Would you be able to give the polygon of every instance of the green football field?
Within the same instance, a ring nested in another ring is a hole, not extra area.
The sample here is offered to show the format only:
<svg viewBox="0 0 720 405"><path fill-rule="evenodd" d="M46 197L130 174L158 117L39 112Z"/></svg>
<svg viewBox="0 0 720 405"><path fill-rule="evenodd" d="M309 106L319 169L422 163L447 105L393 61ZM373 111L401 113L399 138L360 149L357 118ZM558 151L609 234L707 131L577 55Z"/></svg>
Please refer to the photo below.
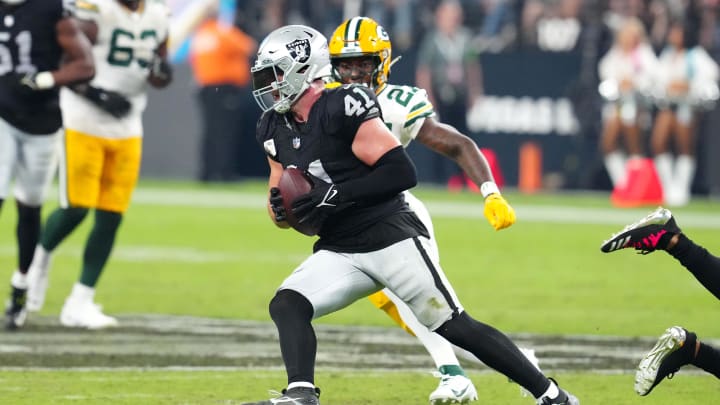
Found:
<svg viewBox="0 0 720 405"><path fill-rule="evenodd" d="M117 315L122 325L118 330L97 332L67 331L57 325L56 317L77 276L91 216L55 253L45 308L19 333L0 332L0 404L87 403L153 404L158 403L239 403L268 397L268 390L284 387L284 375L266 306L283 278L310 253L313 239L272 225L264 209L264 184L209 185L169 182L143 182L120 230L115 250L98 287L96 299L108 314ZM718 302L679 263L662 251L644 257L628 250L603 255L599 244L612 233L655 208L619 209L610 206L608 195L595 193L523 195L509 192L505 196L516 209L519 221L506 231L494 232L483 217L481 196L469 193L455 194L423 187L416 190L433 214L443 267L468 313L535 348L543 369L580 397L583 404L720 404L720 386L715 378L689 368L657 388L650 397L642 398L632 392L633 366L665 328L677 324L697 332L700 339L719 344ZM326 331L320 334L317 385L323 389L322 404L423 404L437 382L430 374L434 365L410 337L398 332L387 317L364 300L316 322ZM694 240L720 255L720 202L700 199L673 211L680 226ZM502 376L472 363L464 363L478 388L482 404L533 404ZM14 205L7 202L0 216L0 276L8 280L15 266ZM357 346L342 343L334 331L365 336L373 342L360 345L376 357L350 356ZM259 341L247 338L249 325L258 331ZM202 332L192 329L198 319L204 320ZM577 343L588 340L606 345ZM409 353L396 354L398 346ZM48 202L45 214L55 205Z"/></svg>

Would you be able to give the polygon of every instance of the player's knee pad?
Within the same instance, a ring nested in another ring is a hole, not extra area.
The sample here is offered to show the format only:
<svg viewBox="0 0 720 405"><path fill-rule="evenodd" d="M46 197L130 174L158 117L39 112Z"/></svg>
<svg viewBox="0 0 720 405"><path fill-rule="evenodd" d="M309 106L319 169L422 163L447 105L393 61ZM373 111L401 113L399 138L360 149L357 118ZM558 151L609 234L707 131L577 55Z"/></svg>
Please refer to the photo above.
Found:
<svg viewBox="0 0 720 405"><path fill-rule="evenodd" d="M303 296L294 290L284 289L277 292L269 304L269 312L272 319L277 324L289 319L295 320L299 319L308 321L312 321L313 311L312 304Z"/></svg>

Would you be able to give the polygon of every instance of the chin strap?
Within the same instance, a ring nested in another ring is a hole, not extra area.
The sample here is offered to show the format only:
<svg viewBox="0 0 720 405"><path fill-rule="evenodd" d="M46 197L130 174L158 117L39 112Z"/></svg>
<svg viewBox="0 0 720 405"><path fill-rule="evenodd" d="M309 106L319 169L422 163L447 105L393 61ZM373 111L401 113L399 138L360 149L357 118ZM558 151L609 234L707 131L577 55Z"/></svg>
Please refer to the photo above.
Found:
<svg viewBox="0 0 720 405"><path fill-rule="evenodd" d="M389 67L392 68L397 62L401 60L402 56L397 56L390 62Z"/></svg>

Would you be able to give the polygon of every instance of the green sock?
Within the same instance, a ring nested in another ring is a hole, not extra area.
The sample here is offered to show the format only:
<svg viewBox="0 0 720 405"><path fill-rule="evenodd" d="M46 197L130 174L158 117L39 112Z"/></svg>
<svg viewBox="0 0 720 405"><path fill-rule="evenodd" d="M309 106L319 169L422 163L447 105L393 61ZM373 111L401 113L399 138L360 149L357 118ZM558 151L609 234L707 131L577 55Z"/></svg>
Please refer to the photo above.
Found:
<svg viewBox="0 0 720 405"><path fill-rule="evenodd" d="M50 214L46 222L40 238L40 244L49 252L53 251L82 221L85 217L88 211L86 208L58 208Z"/></svg>
<svg viewBox="0 0 720 405"><path fill-rule="evenodd" d="M87 240L83 258L83 264L82 271L79 282L82 284L89 287L95 287L113 248L115 237L121 221L122 217L121 213L112 212L100 210L96 210L95 215L95 221L93 227Z"/></svg>
<svg viewBox="0 0 720 405"><path fill-rule="evenodd" d="M439 368L439 372L444 375L455 376L459 375L462 376L466 376L466 375L463 369L458 365L444 365Z"/></svg>

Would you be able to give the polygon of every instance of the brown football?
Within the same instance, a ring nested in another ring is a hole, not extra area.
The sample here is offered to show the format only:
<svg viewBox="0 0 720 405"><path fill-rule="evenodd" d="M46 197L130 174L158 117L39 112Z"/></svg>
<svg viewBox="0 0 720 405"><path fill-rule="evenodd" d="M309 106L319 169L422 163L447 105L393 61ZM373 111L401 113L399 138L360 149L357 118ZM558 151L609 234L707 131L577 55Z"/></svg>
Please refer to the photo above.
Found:
<svg viewBox="0 0 720 405"><path fill-rule="evenodd" d="M304 171L295 167L288 167L283 172L278 184L278 188L283 199L283 204L286 214L286 220L289 225L299 232L309 236L316 235L319 229L315 229L307 224L300 224L292 213L292 203L296 198L309 192L312 188L312 182Z"/></svg>

